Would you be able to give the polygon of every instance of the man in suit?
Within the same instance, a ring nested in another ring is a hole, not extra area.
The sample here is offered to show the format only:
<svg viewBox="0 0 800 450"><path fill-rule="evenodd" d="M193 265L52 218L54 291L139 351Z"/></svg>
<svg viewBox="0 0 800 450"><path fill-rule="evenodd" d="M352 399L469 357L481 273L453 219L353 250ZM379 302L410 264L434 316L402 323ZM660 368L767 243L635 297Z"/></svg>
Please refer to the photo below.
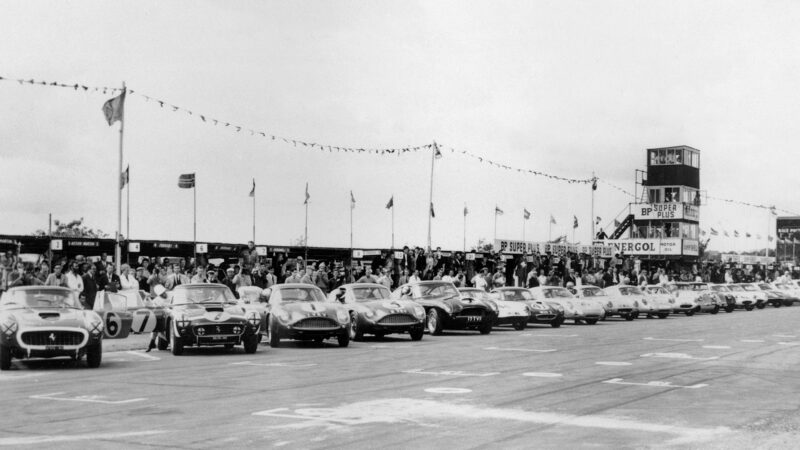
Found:
<svg viewBox="0 0 800 450"><path fill-rule="evenodd" d="M96 280L96 266L92 264L86 263L83 278L83 289L81 296L87 309L93 309L96 295L98 290L98 286Z"/></svg>

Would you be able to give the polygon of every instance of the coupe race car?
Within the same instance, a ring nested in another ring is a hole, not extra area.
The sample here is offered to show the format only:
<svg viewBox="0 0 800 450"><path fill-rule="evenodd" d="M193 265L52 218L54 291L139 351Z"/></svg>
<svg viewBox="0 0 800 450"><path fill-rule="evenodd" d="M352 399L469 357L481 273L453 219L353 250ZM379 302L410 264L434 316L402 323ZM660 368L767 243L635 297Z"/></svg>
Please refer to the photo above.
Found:
<svg viewBox="0 0 800 450"><path fill-rule="evenodd" d="M751 296L751 297L755 303L755 307L759 309L764 309L767 305L769 301L769 298L766 292L762 291L757 285L750 283L737 283L732 286L738 286L746 293Z"/></svg>
<svg viewBox="0 0 800 450"><path fill-rule="evenodd" d="M482 335L490 333L497 314L496 304L468 297L463 298L452 282L438 281L422 281L410 283L401 286L392 292L391 298L398 300L402 299L411 300L421 305L426 311L426 328L431 335L440 335L444 329L465 330L478 330Z"/></svg>
<svg viewBox="0 0 800 450"><path fill-rule="evenodd" d="M655 314L661 319L667 318L674 308L675 300L674 296L664 287L655 285L648 285L641 288L645 294L649 304L659 310L659 312Z"/></svg>
<svg viewBox="0 0 800 450"><path fill-rule="evenodd" d="M260 323L262 319L256 310L242 307L228 287L222 284L196 283L176 286L171 293L167 309L166 338L174 356L182 355L186 346L223 346L230 348L242 344L246 353L256 353L261 337ZM159 344L159 348L165 348L164 344Z"/></svg>
<svg viewBox="0 0 800 450"><path fill-rule="evenodd" d="M105 325L105 338L122 338L127 337L129 333L146 333L165 330L166 318L166 311L162 306L154 304L143 291L131 289L115 292L101 291L96 294L93 309L103 318Z"/></svg>
<svg viewBox="0 0 800 450"><path fill-rule="evenodd" d="M85 354L88 367L93 368L99 367L102 359L102 345L104 324L102 318L95 311L84 310L76 294L70 289L59 287L33 286L11 287L0 298L0 370L10 370L12 359L68 357L79 361Z"/></svg>
<svg viewBox="0 0 800 450"><path fill-rule="evenodd" d="M615 315L628 321L632 321L639 316L639 311L640 305L638 299L634 296L628 295L629 292L617 285L604 288L604 290L608 296L607 302L605 306L606 313L606 317L615 316Z"/></svg>
<svg viewBox="0 0 800 450"><path fill-rule="evenodd" d="M329 302L344 304L350 316L350 340L362 340L365 334L373 334L379 339L388 334L397 333L409 333L412 341L418 341L422 339L425 329L426 312L422 306L412 301L405 300L391 299L391 292L385 285L369 283L347 284L332 291L328 296Z"/></svg>
<svg viewBox="0 0 800 450"><path fill-rule="evenodd" d="M268 326L267 321L268 309L267 300L263 293L263 289L256 286L242 286L237 289L238 298L237 302L241 306L247 309L252 309L257 310L261 318L261 324L260 328L264 333Z"/></svg>
<svg viewBox="0 0 800 450"><path fill-rule="evenodd" d="M645 314L649 318L656 316L662 319L667 318L673 309L674 303L670 303L668 298L660 296L650 296L638 286L617 286L620 294L635 297L639 303L639 310L640 314Z"/></svg>
<svg viewBox="0 0 800 450"><path fill-rule="evenodd" d="M485 290L477 288L459 288L462 298L470 297L471 298L493 303L497 306L498 313L494 323L495 326L504 325L512 325L515 330L524 330L531 315L531 309L523 302L505 301L499 293L488 294Z"/></svg>
<svg viewBox="0 0 800 450"><path fill-rule="evenodd" d="M678 282L673 284L669 285L676 297L676 302L674 306L673 312L678 313L683 313L687 316L691 316L699 312L707 312L715 315L724 306L719 304L717 296L709 295L711 288L708 283L700 282Z"/></svg>
<svg viewBox="0 0 800 450"><path fill-rule="evenodd" d="M735 298L735 307L739 309L744 309L747 311L752 311L756 306L756 300L755 296L751 293L745 291L741 286L734 284L727 284L723 286L725 286Z"/></svg>
<svg viewBox="0 0 800 450"><path fill-rule="evenodd" d="M518 287L501 287L493 290L492 292L498 295L503 300L513 302L518 302L526 304L531 311L528 323L539 324L547 324L554 328L559 328L564 321L564 312L563 308L547 303L544 298L543 294L537 298L537 291L540 295L541 292L535 290L540 288L529 289Z"/></svg>
<svg viewBox="0 0 800 450"><path fill-rule="evenodd" d="M281 339L308 340L321 343L326 339L336 337L339 347L348 347L350 340L350 316L346 308L342 304L328 302L322 290L314 285L297 283L279 284L264 290L264 294L268 299L268 326L267 330L269 345L274 348L279 347Z"/></svg>
<svg viewBox="0 0 800 450"><path fill-rule="evenodd" d="M533 294L535 298L556 307L563 312L563 320L569 319L573 320L577 325L583 321L590 325L594 325L599 320L605 316L605 311L603 307L595 301L582 299L577 297L567 288L555 286L541 286L530 290Z"/></svg>

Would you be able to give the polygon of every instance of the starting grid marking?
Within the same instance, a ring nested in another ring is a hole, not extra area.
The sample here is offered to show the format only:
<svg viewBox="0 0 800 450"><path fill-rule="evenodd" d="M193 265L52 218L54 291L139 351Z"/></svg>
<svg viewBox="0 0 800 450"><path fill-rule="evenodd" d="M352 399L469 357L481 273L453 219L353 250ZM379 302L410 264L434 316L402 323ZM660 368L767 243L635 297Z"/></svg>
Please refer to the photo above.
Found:
<svg viewBox="0 0 800 450"><path fill-rule="evenodd" d="M647 353L639 356L645 358L649 357L660 358L678 359L695 360L704 360L702 361L711 360L715 360L720 358L718 356L708 357L695 357L687 354L681 353Z"/></svg>
<svg viewBox="0 0 800 450"><path fill-rule="evenodd" d="M110 362L126 362L131 360L125 358L124 355L130 355L142 358L147 361L158 361L162 358L148 354L143 351L119 351L117 352L107 352L103 355L107 357L106 360Z"/></svg>
<svg viewBox="0 0 800 450"><path fill-rule="evenodd" d="M474 373L465 372L461 371L425 371L422 369L414 369L412 370L403 371L402 373L413 374L425 375L440 376L450 376L473 377L485 377L492 376L500 374L500 372Z"/></svg>
<svg viewBox="0 0 800 450"><path fill-rule="evenodd" d="M81 402L117 405L139 402L147 399L145 398L139 398L120 400L108 400L108 397L100 395L82 395L71 397L62 396L66 392L57 392L46 394L29 396L29 398L34 399L58 401L64 401Z"/></svg>
<svg viewBox="0 0 800 450"><path fill-rule="evenodd" d="M0 373L0 382L7 381L12 381L31 378L35 378L52 374L52 372L32 372L30 373Z"/></svg>
<svg viewBox="0 0 800 450"><path fill-rule="evenodd" d="M509 348L491 347L487 347L483 350L502 351L507 351L528 352L547 353L556 351L556 349L536 349L514 348Z"/></svg>
<svg viewBox="0 0 800 450"><path fill-rule="evenodd" d="M250 361L244 361L242 362L230 363L230 365L250 366L271 367L308 367L317 366L317 363L285 363L281 362L265 363L257 363Z"/></svg>
<svg viewBox="0 0 800 450"><path fill-rule="evenodd" d="M704 340L702 339L681 339L661 338L646 337L642 340L661 341L682 342L701 342Z"/></svg>
<svg viewBox="0 0 800 450"><path fill-rule="evenodd" d="M688 386L678 385L674 385L670 382L664 381L651 381L646 383L634 382L626 382L621 378L616 378L608 380L602 382L605 383L610 384L629 385L651 387L668 388L696 389L703 388L710 385L702 383Z"/></svg>

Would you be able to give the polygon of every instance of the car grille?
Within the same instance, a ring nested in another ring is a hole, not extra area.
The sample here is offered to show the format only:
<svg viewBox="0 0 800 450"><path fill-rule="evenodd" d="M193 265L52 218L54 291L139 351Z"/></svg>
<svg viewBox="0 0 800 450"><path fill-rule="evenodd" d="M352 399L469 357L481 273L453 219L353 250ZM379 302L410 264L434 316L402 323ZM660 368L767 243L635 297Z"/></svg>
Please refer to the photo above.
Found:
<svg viewBox="0 0 800 450"><path fill-rule="evenodd" d="M415 317L407 314L392 314L386 316L377 322L381 325L412 325L416 323Z"/></svg>
<svg viewBox="0 0 800 450"><path fill-rule="evenodd" d="M215 325L201 325L195 326L193 330L195 335L200 336L208 336L231 335L240 335L244 330L244 325L240 324L219 324Z"/></svg>
<svg viewBox="0 0 800 450"><path fill-rule="evenodd" d="M338 323L332 319L319 317L309 318L298 321L293 327L296 328L311 330L323 330L327 329L338 328Z"/></svg>
<svg viewBox="0 0 800 450"><path fill-rule="evenodd" d="M65 346L71 346L80 345L84 339L83 333L75 331L44 331L33 331L23 332L21 336L22 342L27 345L36 346L56 345Z"/></svg>
<svg viewBox="0 0 800 450"><path fill-rule="evenodd" d="M553 314L545 313L547 314L536 314L535 316L537 320L552 320L556 318L557 317Z"/></svg>
<svg viewBox="0 0 800 450"><path fill-rule="evenodd" d="M616 311L618 311L618 313L624 314L632 312L632 309L630 308L620 308Z"/></svg>
<svg viewBox="0 0 800 450"><path fill-rule="evenodd" d="M690 304L681 304L680 307L680 308L684 309L682 308L692 308L692 305Z"/></svg>

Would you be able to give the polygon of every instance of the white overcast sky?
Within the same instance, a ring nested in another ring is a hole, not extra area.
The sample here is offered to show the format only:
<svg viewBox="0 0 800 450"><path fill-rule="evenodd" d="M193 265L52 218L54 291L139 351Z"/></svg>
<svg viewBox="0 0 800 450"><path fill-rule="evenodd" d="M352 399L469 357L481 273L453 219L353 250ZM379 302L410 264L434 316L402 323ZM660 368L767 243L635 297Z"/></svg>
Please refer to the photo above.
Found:
<svg viewBox="0 0 800 450"><path fill-rule="evenodd" d="M4 1L0 18L0 76L117 87L124 80L130 88L201 113L266 132L312 142L355 147L401 147L438 142L513 166L577 178L598 177L630 191L634 188L634 171L645 167L645 148L685 144L701 149L701 186L708 194L800 211L797 189L800 100L800 3L793 1L345 1L301 1L81 2L61 1ZM354 215L355 247L389 247L392 217L384 204L395 195L396 244L425 245L430 154L421 152L398 157L328 153L234 132L131 96L126 106L125 163L131 166L131 238L192 240L192 192L176 188L179 173L198 173L198 241L246 242L252 230L251 178L257 181L257 242L284 246L304 235L304 183L310 183L309 246L349 246L350 189L358 202ZM1 81L0 90L0 233L23 234L46 228L48 213L59 219L79 218L114 235L116 207L118 125L107 126L100 110L108 95ZM576 240L590 240L590 187L509 172L446 151L435 167L433 245L456 250L462 247L463 205L468 204L467 245L493 237L495 204L506 212L497 221L498 238L522 238L522 208L534 212L525 236L530 240L546 240L550 214L558 221L551 235L572 234L572 215L579 217ZM712 201L701 209L701 227L766 235L769 217L764 210ZM601 182L596 193L595 212L606 224L627 211L628 196ZM764 241L712 238L712 250L763 248Z"/></svg>

